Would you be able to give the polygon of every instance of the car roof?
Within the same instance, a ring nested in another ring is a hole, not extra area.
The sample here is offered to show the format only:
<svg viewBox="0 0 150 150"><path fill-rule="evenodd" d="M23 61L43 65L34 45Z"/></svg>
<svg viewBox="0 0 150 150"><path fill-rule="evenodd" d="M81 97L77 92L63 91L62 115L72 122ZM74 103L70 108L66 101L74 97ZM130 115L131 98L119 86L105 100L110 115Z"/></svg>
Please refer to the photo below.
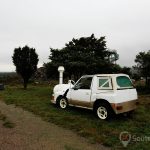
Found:
<svg viewBox="0 0 150 150"><path fill-rule="evenodd" d="M121 76L129 76L126 74L121 73L117 74L101 74L89 75L83 75L83 77L88 77L101 76L110 76L114 77Z"/></svg>

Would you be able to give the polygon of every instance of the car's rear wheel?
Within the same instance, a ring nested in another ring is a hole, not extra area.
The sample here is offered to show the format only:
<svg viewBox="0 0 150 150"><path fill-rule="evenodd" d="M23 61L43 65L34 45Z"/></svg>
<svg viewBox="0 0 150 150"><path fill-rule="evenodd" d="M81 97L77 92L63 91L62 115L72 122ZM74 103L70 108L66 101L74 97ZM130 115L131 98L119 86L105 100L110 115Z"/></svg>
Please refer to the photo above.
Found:
<svg viewBox="0 0 150 150"><path fill-rule="evenodd" d="M68 105L68 102L66 98L62 97L59 99L59 107L63 109L66 109Z"/></svg>
<svg viewBox="0 0 150 150"><path fill-rule="evenodd" d="M112 111L109 105L105 103L100 103L102 104L98 104L95 109L95 112L98 118L104 120L110 119L112 116Z"/></svg>

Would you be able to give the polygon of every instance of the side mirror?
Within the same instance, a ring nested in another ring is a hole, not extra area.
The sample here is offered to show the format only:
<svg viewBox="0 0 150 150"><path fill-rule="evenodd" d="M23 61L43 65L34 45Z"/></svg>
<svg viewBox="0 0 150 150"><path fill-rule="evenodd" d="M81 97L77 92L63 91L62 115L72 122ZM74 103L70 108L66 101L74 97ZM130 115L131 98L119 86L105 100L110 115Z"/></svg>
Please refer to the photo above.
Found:
<svg viewBox="0 0 150 150"><path fill-rule="evenodd" d="M75 81L71 80L69 80L68 83L71 83L73 86L75 83Z"/></svg>

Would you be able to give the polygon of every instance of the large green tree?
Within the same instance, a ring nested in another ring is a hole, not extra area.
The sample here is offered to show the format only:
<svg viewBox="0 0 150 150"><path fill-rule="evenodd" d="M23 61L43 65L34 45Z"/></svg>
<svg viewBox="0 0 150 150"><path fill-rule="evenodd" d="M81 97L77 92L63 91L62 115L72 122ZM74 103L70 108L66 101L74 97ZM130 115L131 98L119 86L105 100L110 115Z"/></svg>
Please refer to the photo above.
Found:
<svg viewBox="0 0 150 150"><path fill-rule="evenodd" d="M38 56L34 48L31 48L27 46L26 46L22 48L21 47L17 48L14 49L14 53L12 57L14 65L16 66L16 71L23 79L23 81L24 89L28 88L27 87L28 82L32 75L36 72L37 68L38 60L39 62Z"/></svg>
<svg viewBox="0 0 150 150"><path fill-rule="evenodd" d="M145 52L141 52L137 55L136 56L135 62L137 63L137 67L140 71L141 72L141 76L145 77L146 81L146 85L150 87L150 80L149 82L148 77L150 77L150 49L147 53Z"/></svg>
<svg viewBox="0 0 150 150"><path fill-rule="evenodd" d="M114 62L118 59L118 54L114 51L107 50L105 37L95 38L94 34L93 34L89 37L82 37L78 39L73 39L67 43L63 49L50 49L51 53L49 59L52 61L44 66L48 67L47 68L48 75L57 74L57 72L53 72L55 68L56 68L60 65L62 65L65 67L65 71L66 75L70 78L73 76L75 80L79 78L81 75L86 74L105 73L112 73L115 66Z"/></svg>

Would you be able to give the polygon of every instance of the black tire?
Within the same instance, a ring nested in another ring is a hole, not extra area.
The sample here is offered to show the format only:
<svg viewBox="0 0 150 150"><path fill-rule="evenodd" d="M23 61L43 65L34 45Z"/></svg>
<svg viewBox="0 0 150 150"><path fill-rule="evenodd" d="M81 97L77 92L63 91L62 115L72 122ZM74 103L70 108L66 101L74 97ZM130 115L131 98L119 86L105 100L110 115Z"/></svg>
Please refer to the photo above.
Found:
<svg viewBox="0 0 150 150"><path fill-rule="evenodd" d="M57 101L57 105L62 109L66 109L68 106L68 102L66 98L64 97L59 97L59 99Z"/></svg>
<svg viewBox="0 0 150 150"><path fill-rule="evenodd" d="M112 109L109 104L105 103L100 103L96 105L94 109L94 111L97 117L102 120L107 120L111 118L112 118L113 114L114 114L112 110Z"/></svg>

